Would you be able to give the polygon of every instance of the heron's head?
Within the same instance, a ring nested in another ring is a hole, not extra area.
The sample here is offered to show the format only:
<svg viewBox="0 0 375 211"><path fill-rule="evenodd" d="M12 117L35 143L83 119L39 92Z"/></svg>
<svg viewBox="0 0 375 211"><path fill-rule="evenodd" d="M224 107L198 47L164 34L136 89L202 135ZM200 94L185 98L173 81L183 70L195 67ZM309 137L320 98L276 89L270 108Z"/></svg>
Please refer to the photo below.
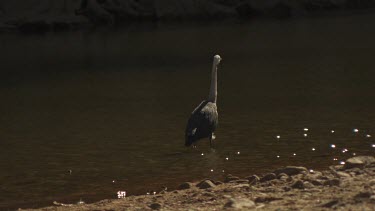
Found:
<svg viewBox="0 0 375 211"><path fill-rule="evenodd" d="M218 63L220 63L222 59L219 55L215 55L214 58L214 65L216 65L216 66L220 64Z"/></svg>

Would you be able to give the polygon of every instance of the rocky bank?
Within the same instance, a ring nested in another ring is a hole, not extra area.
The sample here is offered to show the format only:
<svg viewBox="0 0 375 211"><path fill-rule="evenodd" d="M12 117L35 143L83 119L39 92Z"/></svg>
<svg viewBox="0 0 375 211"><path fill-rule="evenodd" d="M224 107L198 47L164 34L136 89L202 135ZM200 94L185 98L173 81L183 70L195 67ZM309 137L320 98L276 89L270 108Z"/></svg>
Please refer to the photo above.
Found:
<svg viewBox="0 0 375 211"><path fill-rule="evenodd" d="M241 178L228 174L222 182L209 179L194 183L187 182L180 185L179 190L169 191L163 191L154 195L130 196L123 199L104 200L96 203L90 204L68 205L55 202L55 206L38 209L41 210L157 210L273 210L375 210L375 158L370 156L359 156L348 159L343 165L332 166L324 171L314 171L302 167L290 166L281 168L262 176L252 175L245 178Z"/></svg>
<svg viewBox="0 0 375 211"><path fill-rule="evenodd" d="M143 21L163 21L170 20L174 21L189 20L202 20L209 19L214 20L226 18L251 19L258 17L267 17L280 18L300 16L306 16L326 12L331 13L345 11L356 11L367 10L370 8L375 8L375 0L230 0L232 1L224 0L32 0L24 1L0 0L0 31L12 31L16 30L24 32L40 32L52 30L65 30L101 24L112 25L126 22Z"/></svg>

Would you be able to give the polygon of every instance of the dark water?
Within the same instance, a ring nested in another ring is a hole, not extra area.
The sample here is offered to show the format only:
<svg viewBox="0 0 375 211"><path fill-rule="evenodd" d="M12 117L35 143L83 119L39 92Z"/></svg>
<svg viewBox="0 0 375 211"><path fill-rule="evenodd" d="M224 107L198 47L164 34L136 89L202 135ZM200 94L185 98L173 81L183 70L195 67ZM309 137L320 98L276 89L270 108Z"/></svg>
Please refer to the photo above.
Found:
<svg viewBox="0 0 375 211"><path fill-rule="evenodd" d="M341 161L355 153L359 155L374 155L373 138L364 137L374 131L375 111L375 29L373 23L375 15L357 15L357 16L244 23L231 22L210 24L162 25L138 25L115 31L103 30L27 36L7 34L0 35L1 59L0 100L0 209L51 205L53 201L74 203L80 200L91 202L106 198L116 198L118 190L124 190L131 194L142 194L151 190L160 191L163 185L172 189L182 182L211 177L220 179L227 173L244 176L254 173L262 173L282 165L303 165L313 169L321 169ZM217 52L224 58L219 70L218 102L220 121L217 136L216 152L209 151L208 141L202 141L196 150L184 148L184 128L190 113L208 94L212 56ZM352 132L358 127L359 133Z"/></svg>

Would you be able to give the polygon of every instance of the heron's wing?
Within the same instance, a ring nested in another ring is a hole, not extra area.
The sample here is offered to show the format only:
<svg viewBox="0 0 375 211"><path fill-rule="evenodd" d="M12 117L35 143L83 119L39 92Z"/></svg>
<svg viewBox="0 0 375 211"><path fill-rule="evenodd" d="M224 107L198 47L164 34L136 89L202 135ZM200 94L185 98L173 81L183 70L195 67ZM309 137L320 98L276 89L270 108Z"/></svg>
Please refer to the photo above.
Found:
<svg viewBox="0 0 375 211"><path fill-rule="evenodd" d="M191 114L193 117L193 115L201 110L202 110L202 108L209 102L205 100L203 100L193 111Z"/></svg>
<svg viewBox="0 0 375 211"><path fill-rule="evenodd" d="M194 136L197 130L197 128L200 128L200 126L203 120L204 116L203 117L200 111L202 110L202 109L207 103L207 101L202 101L192 112L187 124L185 133L186 133L187 136Z"/></svg>
<svg viewBox="0 0 375 211"><path fill-rule="evenodd" d="M201 112L204 117L205 120L204 121L210 131L214 131L216 128L218 124L218 116L217 107L215 103L208 102L202 109Z"/></svg>
<svg viewBox="0 0 375 211"><path fill-rule="evenodd" d="M215 130L218 121L218 116L216 106L216 104L210 102L204 101L192 112L192 113L189 119L186 130L186 135L190 135L191 136L195 135L195 133L199 133L204 136L211 132L211 131Z"/></svg>

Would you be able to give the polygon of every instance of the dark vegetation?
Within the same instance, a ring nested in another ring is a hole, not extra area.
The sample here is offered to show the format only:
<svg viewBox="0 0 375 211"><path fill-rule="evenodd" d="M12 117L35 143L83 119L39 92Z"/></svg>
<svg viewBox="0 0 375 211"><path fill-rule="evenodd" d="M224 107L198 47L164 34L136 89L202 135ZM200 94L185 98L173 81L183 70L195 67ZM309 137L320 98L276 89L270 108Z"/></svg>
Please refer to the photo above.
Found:
<svg viewBox="0 0 375 211"><path fill-rule="evenodd" d="M0 2L0 31L11 31L18 30L24 32L40 32L53 30L55 31L77 29L85 26L108 25L117 25L123 23L142 21L150 21L215 20L232 18L237 19L252 19L261 17L274 18L284 18L336 13L368 10L375 7L375 0L307 0L303 1L291 0L234 0L230 1L220 0L178 0L87 0L21 1L4 0Z"/></svg>

